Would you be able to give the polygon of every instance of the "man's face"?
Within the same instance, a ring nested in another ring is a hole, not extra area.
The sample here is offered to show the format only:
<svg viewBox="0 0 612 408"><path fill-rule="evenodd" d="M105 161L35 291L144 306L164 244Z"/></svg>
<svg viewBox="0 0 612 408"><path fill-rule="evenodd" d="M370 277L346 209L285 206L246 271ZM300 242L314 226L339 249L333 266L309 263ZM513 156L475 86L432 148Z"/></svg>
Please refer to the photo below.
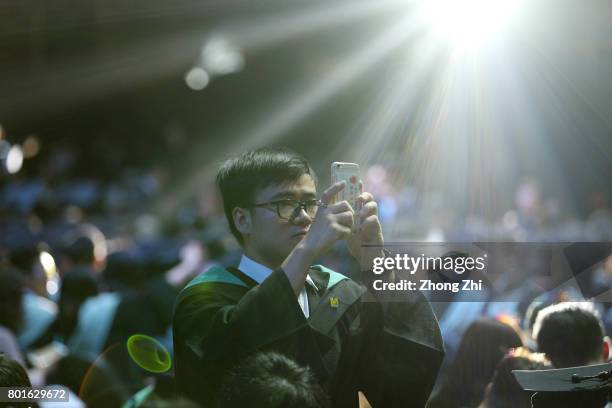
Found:
<svg viewBox="0 0 612 408"><path fill-rule="evenodd" d="M312 223L312 219L302 208L293 218L286 220L280 218L274 205L252 208L252 224L251 233L245 237L245 248L258 255L269 267L279 267L293 249L303 238ZM271 202L286 199L296 200L302 202L315 199L316 195L315 183L310 175L304 174L295 181L271 185L257 192L254 200L255 204Z"/></svg>

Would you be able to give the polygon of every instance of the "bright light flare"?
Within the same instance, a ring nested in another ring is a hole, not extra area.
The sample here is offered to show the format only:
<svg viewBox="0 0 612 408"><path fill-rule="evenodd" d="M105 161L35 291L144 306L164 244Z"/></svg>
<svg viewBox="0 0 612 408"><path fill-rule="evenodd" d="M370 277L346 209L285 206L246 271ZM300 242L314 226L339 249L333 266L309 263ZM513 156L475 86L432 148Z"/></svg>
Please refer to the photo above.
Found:
<svg viewBox="0 0 612 408"><path fill-rule="evenodd" d="M199 67L194 67L187 73L185 77L185 81L188 87L193 90L197 91L202 90L209 84L210 78L207 72L203 68Z"/></svg>
<svg viewBox="0 0 612 408"><path fill-rule="evenodd" d="M16 145L13 145L8 152L6 159L6 168L9 174L13 174L17 173L21 169L23 162L23 153L21 147Z"/></svg>
<svg viewBox="0 0 612 408"><path fill-rule="evenodd" d="M496 37L506 29L516 16L523 0L430 0L425 2L425 17L431 25L434 34L443 40L450 41L454 47L464 51L478 49Z"/></svg>
<svg viewBox="0 0 612 408"><path fill-rule="evenodd" d="M55 261L52 255L46 251L42 251L39 255L39 260L48 279L52 279L56 277L57 273L57 269Z"/></svg>
<svg viewBox="0 0 612 408"><path fill-rule="evenodd" d="M46 287L47 292L50 296L54 296L58 293L59 289L59 286L56 280L49 280L48 282L47 280Z"/></svg>
<svg viewBox="0 0 612 408"><path fill-rule="evenodd" d="M47 279L46 286L46 290L49 296L53 298L58 294L59 290L59 277L57 267L54 259L52 255L48 252L43 250L39 254L39 261L42 267L44 272Z"/></svg>
<svg viewBox="0 0 612 408"><path fill-rule="evenodd" d="M238 72L244 67L244 57L238 47L228 40L223 38L213 38L206 42L202 49L200 58L202 66L206 71L214 75L225 75Z"/></svg>

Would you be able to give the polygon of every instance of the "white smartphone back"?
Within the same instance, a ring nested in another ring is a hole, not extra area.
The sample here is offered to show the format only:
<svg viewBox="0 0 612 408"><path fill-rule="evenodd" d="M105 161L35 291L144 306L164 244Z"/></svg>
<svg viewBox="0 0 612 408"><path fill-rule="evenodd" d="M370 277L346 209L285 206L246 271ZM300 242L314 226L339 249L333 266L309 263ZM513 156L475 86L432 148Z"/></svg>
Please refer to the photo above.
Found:
<svg viewBox="0 0 612 408"><path fill-rule="evenodd" d="M361 192L360 181L361 181L360 174L360 169L359 165L355 163L337 162L333 162L331 166L331 183L334 184L340 181L345 181L346 185L345 189L338 193L334 201L336 202L345 200L349 202L353 210L358 210L357 205L357 198Z"/></svg>

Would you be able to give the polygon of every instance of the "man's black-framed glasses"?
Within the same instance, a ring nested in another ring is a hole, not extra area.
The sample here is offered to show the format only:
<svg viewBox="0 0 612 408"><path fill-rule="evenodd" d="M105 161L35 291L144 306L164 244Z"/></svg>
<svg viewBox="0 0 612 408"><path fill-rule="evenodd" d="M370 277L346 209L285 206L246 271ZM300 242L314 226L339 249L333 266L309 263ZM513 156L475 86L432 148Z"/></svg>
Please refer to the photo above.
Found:
<svg viewBox="0 0 612 408"><path fill-rule="evenodd" d="M302 208L306 212L309 217L313 218L316 214L319 206L322 206L322 202L317 199L312 199L304 201L300 201L292 199L284 199L267 202L253 204L253 207L268 209L273 211L275 208L278 217L284 220L291 220L298 216Z"/></svg>

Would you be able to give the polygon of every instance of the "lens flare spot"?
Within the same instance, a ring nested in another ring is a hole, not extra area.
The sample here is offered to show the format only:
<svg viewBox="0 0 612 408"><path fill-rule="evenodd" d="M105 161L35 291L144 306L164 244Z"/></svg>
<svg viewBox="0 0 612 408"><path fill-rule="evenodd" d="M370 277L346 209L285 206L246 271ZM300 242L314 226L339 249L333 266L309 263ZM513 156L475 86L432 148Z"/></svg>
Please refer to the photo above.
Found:
<svg viewBox="0 0 612 408"><path fill-rule="evenodd" d="M127 349L130 356L137 365L146 370L155 373L162 373L168 371L171 367L171 357L169 353L163 345L152 337L140 334L136 334L128 338L127 343Z"/></svg>

